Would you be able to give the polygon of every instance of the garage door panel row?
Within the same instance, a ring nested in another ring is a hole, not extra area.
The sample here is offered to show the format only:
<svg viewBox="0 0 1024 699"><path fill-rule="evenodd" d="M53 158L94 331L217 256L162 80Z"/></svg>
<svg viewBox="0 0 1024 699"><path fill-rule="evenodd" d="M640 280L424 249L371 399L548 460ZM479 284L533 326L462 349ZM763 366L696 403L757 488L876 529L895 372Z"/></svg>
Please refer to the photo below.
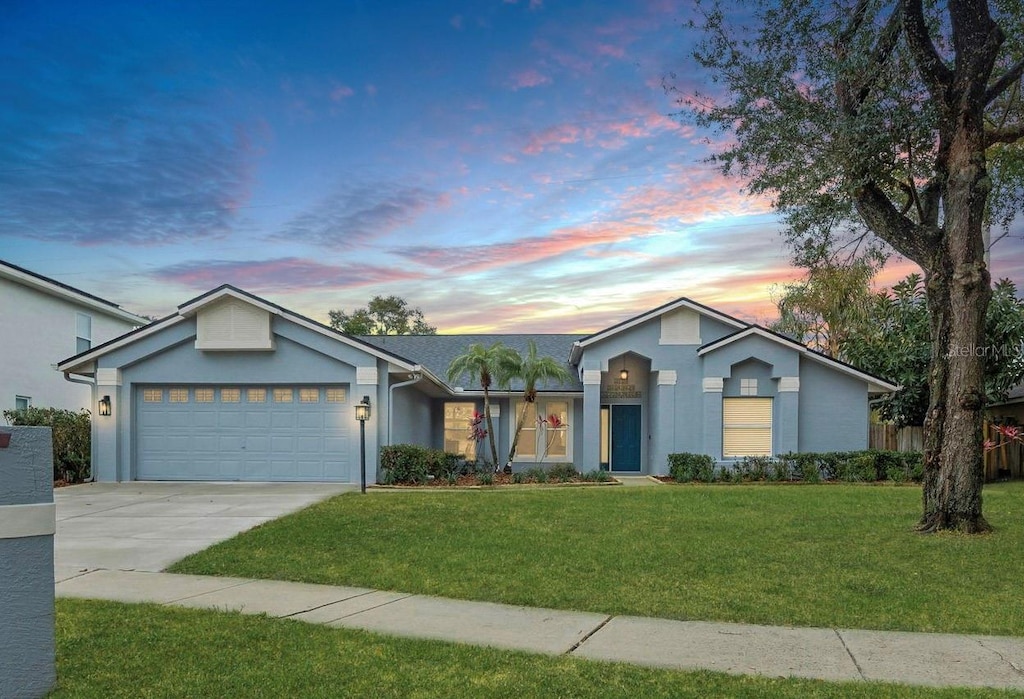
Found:
<svg viewBox="0 0 1024 699"><path fill-rule="evenodd" d="M347 390L337 387L300 387L293 387L291 392L295 397L304 396L305 402L274 402L274 395L288 395L288 390L275 392L268 387L243 387L232 390L174 386L139 388L136 393L135 428L136 478L157 480L322 480L349 481L351 477L349 462L349 426L351 406L339 400L326 401L328 395L336 398L347 396Z"/></svg>

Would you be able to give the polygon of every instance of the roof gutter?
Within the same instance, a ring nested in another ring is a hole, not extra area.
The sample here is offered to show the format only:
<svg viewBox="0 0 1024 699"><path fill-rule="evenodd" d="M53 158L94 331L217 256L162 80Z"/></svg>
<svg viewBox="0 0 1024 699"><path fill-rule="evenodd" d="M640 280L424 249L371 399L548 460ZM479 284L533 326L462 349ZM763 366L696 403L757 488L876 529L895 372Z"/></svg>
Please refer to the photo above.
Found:
<svg viewBox="0 0 1024 699"><path fill-rule="evenodd" d="M95 379L78 378L72 377L70 371L62 371L65 380L74 383L88 385L92 387L96 386ZM90 439L90 476L82 482L89 483L95 481L95 471L93 467L95 460L95 455L93 451L95 440ZM95 397L95 395L91 395L90 404Z"/></svg>

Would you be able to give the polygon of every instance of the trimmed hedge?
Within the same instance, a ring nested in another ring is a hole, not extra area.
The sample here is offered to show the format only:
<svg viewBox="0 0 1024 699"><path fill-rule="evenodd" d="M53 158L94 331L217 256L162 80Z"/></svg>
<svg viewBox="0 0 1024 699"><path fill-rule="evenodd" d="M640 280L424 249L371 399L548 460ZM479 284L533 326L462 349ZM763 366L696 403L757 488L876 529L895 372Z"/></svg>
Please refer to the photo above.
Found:
<svg viewBox="0 0 1024 699"><path fill-rule="evenodd" d="M711 456L691 453L675 453L668 456L670 476L678 482L691 482L695 481L710 482L714 481L715 461Z"/></svg>
<svg viewBox="0 0 1024 699"><path fill-rule="evenodd" d="M90 476L91 468L91 414L87 409L76 412L65 409L30 407L26 409L4 411L3 416L12 426L41 426L50 427L52 431L53 455L53 481L63 481L70 484L82 482Z"/></svg>
<svg viewBox="0 0 1024 699"><path fill-rule="evenodd" d="M432 479L442 479L450 482L465 474L474 473L476 469L475 462L467 461L460 455L413 445L404 444L381 447L380 454L382 477L381 482L385 484L422 484Z"/></svg>
<svg viewBox="0 0 1024 699"><path fill-rule="evenodd" d="M923 474L923 458L921 452L904 452L873 450L843 452L792 453L771 457L746 457L731 464L716 467L711 456L687 453L669 454L669 475L678 482L713 482L734 483L760 481L772 482L793 481L816 483L827 481L860 482L892 481L896 483L921 482Z"/></svg>

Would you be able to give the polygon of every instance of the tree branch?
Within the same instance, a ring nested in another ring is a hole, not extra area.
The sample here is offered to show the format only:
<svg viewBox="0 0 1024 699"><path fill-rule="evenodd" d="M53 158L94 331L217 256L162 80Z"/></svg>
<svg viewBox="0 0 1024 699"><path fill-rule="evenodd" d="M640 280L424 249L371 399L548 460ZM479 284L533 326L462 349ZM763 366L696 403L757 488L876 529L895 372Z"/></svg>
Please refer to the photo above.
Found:
<svg viewBox="0 0 1024 699"><path fill-rule="evenodd" d="M858 92L858 104L863 104L867 98L878 77L882 73L881 68L887 61L897 45L902 25L901 3L898 2L880 34L873 52L873 59L874 69Z"/></svg>
<svg viewBox="0 0 1024 699"><path fill-rule="evenodd" d="M858 211L870 230L893 247L900 254L919 264L924 262L928 251L931 247L931 238L937 237L940 233L931 227L916 225L897 210L892 202L876 184L869 182L859 187L854 194L855 203ZM921 235L930 232L932 235Z"/></svg>
<svg viewBox="0 0 1024 699"><path fill-rule="evenodd" d="M903 14L903 25L910 49L932 96L940 105L947 102L946 93L952 83L954 75L952 70L944 63L933 43L927 29L921 0L902 0Z"/></svg>
<svg viewBox="0 0 1024 699"><path fill-rule="evenodd" d="M1024 124L1017 123L1011 126L992 130L986 130L985 135L985 148L998 143L1013 144L1024 138Z"/></svg>
<svg viewBox="0 0 1024 699"><path fill-rule="evenodd" d="M1024 59L1021 59L987 88L985 95L985 105L989 104L1009 88L1018 82L1024 74Z"/></svg>

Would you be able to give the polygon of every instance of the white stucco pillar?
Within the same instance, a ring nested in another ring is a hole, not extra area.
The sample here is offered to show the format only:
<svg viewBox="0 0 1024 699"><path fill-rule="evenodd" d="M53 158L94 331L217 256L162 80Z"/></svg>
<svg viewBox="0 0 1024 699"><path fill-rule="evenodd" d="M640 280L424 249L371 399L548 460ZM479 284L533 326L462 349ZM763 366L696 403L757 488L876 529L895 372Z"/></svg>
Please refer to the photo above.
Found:
<svg viewBox="0 0 1024 699"><path fill-rule="evenodd" d="M98 368L95 377L96 383L90 408L92 415L92 444L91 453L93 478L98 481L109 482L131 480L130 463L122 462L118 439L120 431L132 429L129 412L130 398L126 395L122 395L122 379L120 370L115 368ZM100 401L108 396L111 404L111 415L105 416L100 414Z"/></svg>
<svg viewBox="0 0 1024 699"><path fill-rule="evenodd" d="M775 407L774 443L775 453L780 454L799 451L799 435L798 431L799 417L799 400L800 380L798 376L779 377L777 389L777 399L778 403Z"/></svg>
<svg viewBox="0 0 1024 699"><path fill-rule="evenodd" d="M717 460L721 460L723 451L723 399L724 377L705 377L702 382L703 394L704 429L704 453L711 456Z"/></svg>
<svg viewBox="0 0 1024 699"><path fill-rule="evenodd" d="M601 370L584 370L582 380L584 391L584 423L583 427L584 439L583 460L576 464L577 470L584 473L598 470L600 466L600 410Z"/></svg>
<svg viewBox="0 0 1024 699"><path fill-rule="evenodd" d="M668 455L677 450L676 417L676 400L677 370L657 370L657 390L651 406L654 428L649 467L651 475L668 475Z"/></svg>
<svg viewBox="0 0 1024 699"><path fill-rule="evenodd" d="M378 370L376 366L358 366L356 370L356 383L352 402L353 406L360 402L364 396L369 396L371 400L370 418L365 423L366 477L368 484L376 483L378 479L379 449L381 426L385 424L387 413L386 398L381 399L379 389ZM355 431L351 453L353 454L353 482L359 482L360 456L359 425L355 418L355 412L353 407L352 419L355 426Z"/></svg>

